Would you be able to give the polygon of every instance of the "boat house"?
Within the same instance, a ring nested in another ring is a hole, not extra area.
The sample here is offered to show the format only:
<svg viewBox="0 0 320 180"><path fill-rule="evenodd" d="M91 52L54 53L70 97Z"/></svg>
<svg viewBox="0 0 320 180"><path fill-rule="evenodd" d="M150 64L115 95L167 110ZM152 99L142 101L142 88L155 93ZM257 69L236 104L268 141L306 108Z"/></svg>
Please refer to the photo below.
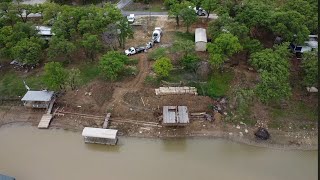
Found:
<svg viewBox="0 0 320 180"><path fill-rule="evenodd" d="M195 31L195 50L198 51L206 51L207 42L206 29L202 28L196 28Z"/></svg>
<svg viewBox="0 0 320 180"><path fill-rule="evenodd" d="M111 129L93 128L89 127L85 127L82 132L82 135L84 138L85 143L90 143L103 144L112 145L116 145L118 140L117 135L118 130Z"/></svg>
<svg viewBox="0 0 320 180"><path fill-rule="evenodd" d="M50 103L54 100L54 92L52 91L45 91L47 90L39 91L33 91L29 90L24 96L21 100L23 102L24 106L28 107L37 108L49 108Z"/></svg>
<svg viewBox="0 0 320 180"><path fill-rule="evenodd" d="M189 124L189 119L187 106L163 106L163 123L161 123L165 126L184 126L188 124Z"/></svg>

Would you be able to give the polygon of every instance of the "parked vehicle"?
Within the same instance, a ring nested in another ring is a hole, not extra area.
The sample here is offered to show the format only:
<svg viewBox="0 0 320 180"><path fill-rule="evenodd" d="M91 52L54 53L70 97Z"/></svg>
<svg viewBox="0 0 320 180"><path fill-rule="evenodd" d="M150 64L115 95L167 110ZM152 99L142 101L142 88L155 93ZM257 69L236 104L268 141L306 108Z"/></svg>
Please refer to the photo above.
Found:
<svg viewBox="0 0 320 180"><path fill-rule="evenodd" d="M207 12L203 9L201 7L197 7L191 8L193 7L189 6L190 9L193 9L198 16L206 16L207 14Z"/></svg>
<svg viewBox="0 0 320 180"><path fill-rule="evenodd" d="M293 53L295 53L298 58L302 58L301 57L304 52L308 52L313 51L317 49L318 49L318 36L316 35L309 35L309 40L304 42L304 44L302 45L296 45L292 43L291 42L289 47Z"/></svg>
<svg viewBox="0 0 320 180"><path fill-rule="evenodd" d="M135 47L130 47L129 49L125 50L125 54L128 56L136 54L143 52L147 51L146 50L146 48L141 46L142 47L133 48Z"/></svg>
<svg viewBox="0 0 320 180"><path fill-rule="evenodd" d="M153 31L152 38L153 42L158 43L160 43L161 38L162 34L162 29L159 27L155 27L155 30Z"/></svg>
<svg viewBox="0 0 320 180"><path fill-rule="evenodd" d="M153 47L154 43L153 41L149 41L151 42L147 42L146 45L146 49L149 49Z"/></svg>
<svg viewBox="0 0 320 180"><path fill-rule="evenodd" d="M127 19L129 23L133 23L135 20L134 14L129 14L131 15L127 16Z"/></svg>

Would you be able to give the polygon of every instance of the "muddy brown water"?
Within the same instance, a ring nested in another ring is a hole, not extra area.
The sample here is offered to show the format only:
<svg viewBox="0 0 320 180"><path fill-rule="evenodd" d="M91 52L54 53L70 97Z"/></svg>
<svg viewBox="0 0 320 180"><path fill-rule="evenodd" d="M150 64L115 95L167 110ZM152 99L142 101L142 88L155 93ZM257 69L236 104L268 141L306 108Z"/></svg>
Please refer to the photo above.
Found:
<svg viewBox="0 0 320 180"><path fill-rule="evenodd" d="M318 158L317 151L291 151L256 147L235 143L220 139L190 139L168 140L120 137L118 146L93 145L84 143L80 132L73 132L61 130L41 130L28 126L11 126L0 128L0 173L16 177L17 180L78 180L99 179L122 180L161 180L168 179L199 180L214 179L227 180L231 179L242 180L317 180Z"/></svg>

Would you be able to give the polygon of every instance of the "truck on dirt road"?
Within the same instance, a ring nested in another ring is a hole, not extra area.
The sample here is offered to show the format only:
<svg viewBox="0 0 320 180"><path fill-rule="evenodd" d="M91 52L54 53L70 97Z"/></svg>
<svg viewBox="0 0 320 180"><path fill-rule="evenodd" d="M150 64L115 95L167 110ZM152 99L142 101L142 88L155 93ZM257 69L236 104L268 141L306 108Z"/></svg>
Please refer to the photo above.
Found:
<svg viewBox="0 0 320 180"><path fill-rule="evenodd" d="M156 43L160 43L161 38L162 34L162 29L159 27L155 27L155 28L152 35L152 40Z"/></svg>
<svg viewBox="0 0 320 180"><path fill-rule="evenodd" d="M142 47L136 47L138 48L132 47L128 48L130 49L125 50L125 54L128 56L136 54L143 52L146 52L146 48L141 46Z"/></svg>

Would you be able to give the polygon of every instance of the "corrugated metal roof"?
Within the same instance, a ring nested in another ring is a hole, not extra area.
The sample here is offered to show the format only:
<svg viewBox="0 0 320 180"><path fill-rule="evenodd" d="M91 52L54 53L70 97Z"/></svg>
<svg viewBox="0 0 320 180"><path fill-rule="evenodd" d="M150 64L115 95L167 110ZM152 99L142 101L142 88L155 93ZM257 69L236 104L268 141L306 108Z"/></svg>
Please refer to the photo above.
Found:
<svg viewBox="0 0 320 180"><path fill-rule="evenodd" d="M8 176L0 174L0 180L15 180L15 178Z"/></svg>
<svg viewBox="0 0 320 180"><path fill-rule="evenodd" d="M195 42L207 42L206 29L202 28L196 28L195 31Z"/></svg>
<svg viewBox="0 0 320 180"><path fill-rule="evenodd" d="M53 33L51 33L51 27L43 26L35 26L38 31L39 31L38 34L41 35L45 35L50 36L48 35L53 35Z"/></svg>
<svg viewBox="0 0 320 180"><path fill-rule="evenodd" d="M101 138L112 139L116 139L117 133L118 130L110 129L94 128L88 127L86 127L83 129L82 136L86 137Z"/></svg>
<svg viewBox="0 0 320 180"><path fill-rule="evenodd" d="M22 101L49 101L51 100L54 93L53 91L28 91L21 100Z"/></svg>

